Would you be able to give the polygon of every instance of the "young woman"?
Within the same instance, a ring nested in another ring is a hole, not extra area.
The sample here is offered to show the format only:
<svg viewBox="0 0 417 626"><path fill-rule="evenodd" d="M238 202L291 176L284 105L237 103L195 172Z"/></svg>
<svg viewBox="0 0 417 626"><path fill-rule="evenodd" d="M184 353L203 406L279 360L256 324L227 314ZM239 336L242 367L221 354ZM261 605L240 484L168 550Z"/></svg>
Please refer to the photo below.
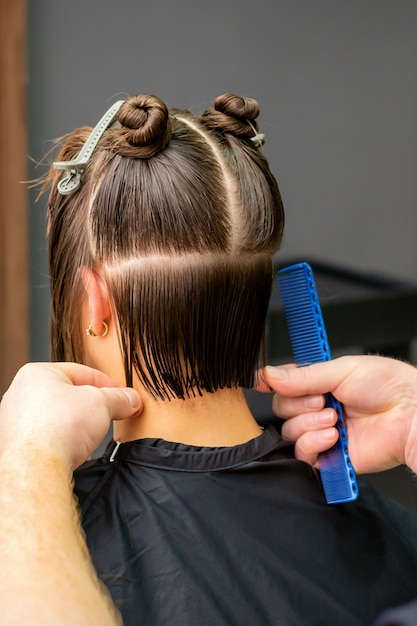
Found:
<svg viewBox="0 0 417 626"><path fill-rule="evenodd" d="M358 502L334 507L325 504L317 472L294 458L294 451L271 425L262 430L247 407L243 390L253 384L261 348L273 274L273 255L280 245L284 221L280 192L261 150L264 137L257 130L258 102L226 93L200 116L171 108L153 96L138 96L116 104L94 129L81 128L68 135L49 175L49 238L52 299L51 340L53 361L77 361L98 368L123 385L135 386L143 399L144 411L137 419L121 420L114 424L114 438L102 459L88 463L75 473L75 489L80 501L85 533L94 564L127 624L238 625L271 624L369 625L381 609L413 598L417 560L417 519L364 484Z"/></svg>

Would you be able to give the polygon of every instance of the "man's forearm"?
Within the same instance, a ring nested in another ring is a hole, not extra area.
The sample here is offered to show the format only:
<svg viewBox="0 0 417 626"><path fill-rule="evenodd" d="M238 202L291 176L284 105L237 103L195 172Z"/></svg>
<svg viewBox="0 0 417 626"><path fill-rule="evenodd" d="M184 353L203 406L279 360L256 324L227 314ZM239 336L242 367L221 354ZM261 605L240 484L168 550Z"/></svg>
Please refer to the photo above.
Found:
<svg viewBox="0 0 417 626"><path fill-rule="evenodd" d="M97 579L82 533L68 469L53 452L27 444L23 447L0 452L0 552L0 589L1 623L12 625L67 625L75 626L88 625L113 626L121 622L110 599Z"/></svg>

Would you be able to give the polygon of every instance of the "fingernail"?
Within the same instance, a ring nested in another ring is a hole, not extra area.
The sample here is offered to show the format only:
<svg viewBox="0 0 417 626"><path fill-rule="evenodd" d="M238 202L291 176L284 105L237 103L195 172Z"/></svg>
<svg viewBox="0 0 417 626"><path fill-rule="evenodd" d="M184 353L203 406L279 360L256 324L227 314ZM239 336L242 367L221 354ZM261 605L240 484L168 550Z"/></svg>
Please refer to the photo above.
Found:
<svg viewBox="0 0 417 626"><path fill-rule="evenodd" d="M319 431L318 435L321 441L326 442L333 442L335 439L335 433L337 433L336 429L332 428L329 429L320 431Z"/></svg>
<svg viewBox="0 0 417 626"><path fill-rule="evenodd" d="M318 424L321 425L326 425L333 424L335 420L333 412L326 410L328 411L323 411L319 413L317 413L316 418Z"/></svg>
<svg viewBox="0 0 417 626"><path fill-rule="evenodd" d="M288 373L287 369L270 366L266 366L265 369L267 377L268 377L272 380L280 381L284 381L288 379Z"/></svg>
<svg viewBox="0 0 417 626"><path fill-rule="evenodd" d="M324 404L323 396L319 395L315 395L317 396L310 396L306 397L305 402L305 407L309 409L319 409L323 408ZM327 421L326 421L322 423L329 423L330 419L330 418L327 414ZM321 418L322 414L320 413L317 418L318 420Z"/></svg>
<svg viewBox="0 0 417 626"><path fill-rule="evenodd" d="M136 410L140 408L142 403L141 402L140 397L137 391L130 387L122 389L122 390L128 398L132 409L136 409Z"/></svg>

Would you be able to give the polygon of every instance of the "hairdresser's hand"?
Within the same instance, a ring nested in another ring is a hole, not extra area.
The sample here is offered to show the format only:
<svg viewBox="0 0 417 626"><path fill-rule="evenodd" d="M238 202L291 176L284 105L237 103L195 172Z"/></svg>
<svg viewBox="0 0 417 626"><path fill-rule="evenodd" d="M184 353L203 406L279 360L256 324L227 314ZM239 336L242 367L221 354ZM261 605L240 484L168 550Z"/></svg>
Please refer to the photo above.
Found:
<svg viewBox="0 0 417 626"><path fill-rule="evenodd" d="M52 448L72 470L84 462L100 443L107 433L111 420L127 418L142 411L142 404L138 395L132 388L120 389L112 379L98 371L82 365L70 363L30 363L21 368L4 396L0 406L0 454L5 451L19 453L26 445L42 454L42 450Z"/></svg>
<svg viewBox="0 0 417 626"><path fill-rule="evenodd" d="M294 366L268 367L260 372L258 390L277 392L273 400L273 411L286 420L282 433L285 438L295 443L296 456L316 466L318 454L329 448L337 441L338 433L333 426L336 422L335 410L323 409L324 399L323 394L329 391L343 404L349 443L349 451L353 466L358 473L381 471L404 463L417 473L417 369L405 363L384 357L370 356L347 356L327 362L300 368Z"/></svg>

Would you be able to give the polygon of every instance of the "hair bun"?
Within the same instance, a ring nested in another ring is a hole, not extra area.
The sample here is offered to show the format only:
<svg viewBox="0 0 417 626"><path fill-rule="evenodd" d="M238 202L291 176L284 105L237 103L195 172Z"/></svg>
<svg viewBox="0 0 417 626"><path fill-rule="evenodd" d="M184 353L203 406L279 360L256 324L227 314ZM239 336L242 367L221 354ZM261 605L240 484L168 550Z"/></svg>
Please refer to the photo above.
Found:
<svg viewBox="0 0 417 626"><path fill-rule="evenodd" d="M158 97L151 95L137 95L127 99L119 109L117 117L120 127L113 127L112 142L114 151L124 156L140 158L149 158L167 147L171 134L171 128L169 115L167 107Z"/></svg>
<svg viewBox="0 0 417 626"><path fill-rule="evenodd" d="M217 97L214 102L214 107L209 109L203 113L202 117L207 124L213 129L217 129L223 132L228 132L240 137L248 139L252 138L257 130L257 126L255 121L259 114L260 110L258 102L253 98L243 97L228 93Z"/></svg>

